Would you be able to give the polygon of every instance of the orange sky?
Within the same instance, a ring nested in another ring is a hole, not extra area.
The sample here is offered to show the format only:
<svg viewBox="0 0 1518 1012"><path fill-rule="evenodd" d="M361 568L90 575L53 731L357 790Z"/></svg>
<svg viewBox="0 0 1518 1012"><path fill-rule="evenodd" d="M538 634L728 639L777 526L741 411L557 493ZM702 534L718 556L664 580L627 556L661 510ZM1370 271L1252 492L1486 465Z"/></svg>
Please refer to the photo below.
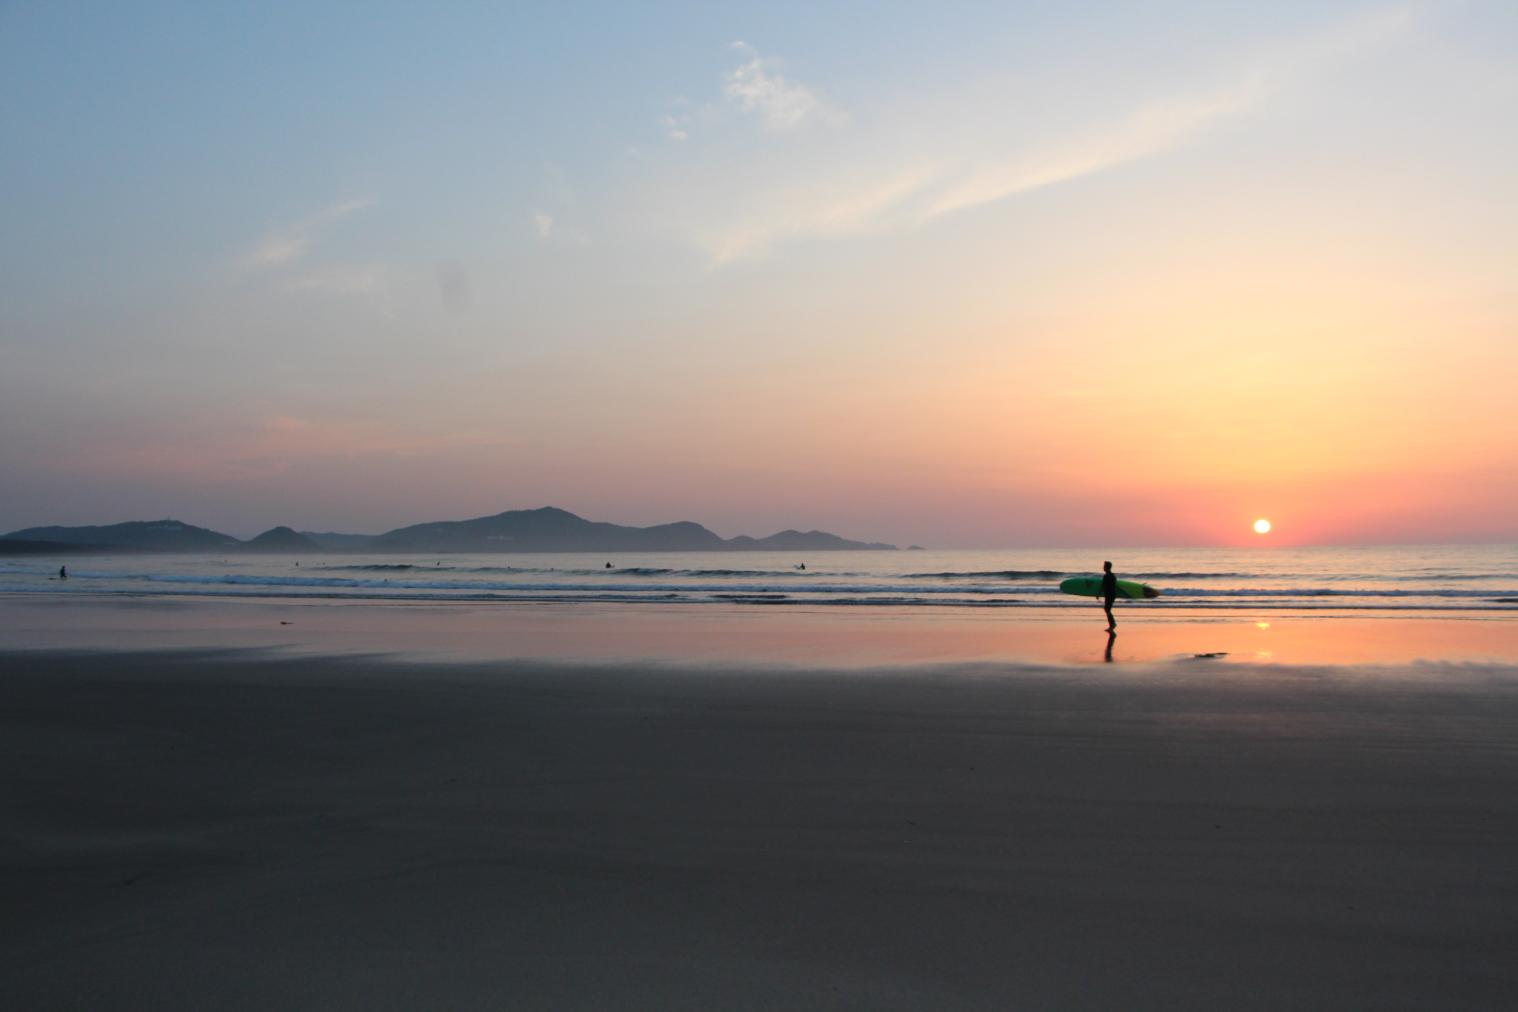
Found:
<svg viewBox="0 0 1518 1012"><path fill-rule="evenodd" d="M1518 539L1518 426L1512 408L1518 377L1518 94L1510 5L1324 4L1245 10L1112 6L1097 17L949 5L936 16L882 10L842 45L837 12L737 7L698 25L652 9L646 19L551 23L532 47L485 11L443 25L416 13L335 40L301 24L265 26L304 58L293 78L243 58L245 26L229 15L152 10L140 24L70 26L41 11L15 15L0 41L0 85L27 99L0 112L25 159L0 166L15 211L1 235L0 528L171 516L245 535L275 525L360 531L551 504L617 523L699 520L725 535L801 527L931 547L1259 543L1249 524L1270 517L1269 544ZM413 51L420 34L452 54L444 67ZM218 74L181 63L185 51L218 54Z"/></svg>

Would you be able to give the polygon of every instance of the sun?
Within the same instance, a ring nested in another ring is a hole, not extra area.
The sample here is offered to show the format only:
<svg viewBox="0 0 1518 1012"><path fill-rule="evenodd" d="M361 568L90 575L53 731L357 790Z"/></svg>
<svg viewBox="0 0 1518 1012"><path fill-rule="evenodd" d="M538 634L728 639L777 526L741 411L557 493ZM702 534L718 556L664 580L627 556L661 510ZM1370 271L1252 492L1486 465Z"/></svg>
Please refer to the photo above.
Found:
<svg viewBox="0 0 1518 1012"><path fill-rule="evenodd" d="M1260 518L1255 521L1253 525L1253 530L1260 535L1268 534L1272 528L1272 524L1268 519Z"/></svg>

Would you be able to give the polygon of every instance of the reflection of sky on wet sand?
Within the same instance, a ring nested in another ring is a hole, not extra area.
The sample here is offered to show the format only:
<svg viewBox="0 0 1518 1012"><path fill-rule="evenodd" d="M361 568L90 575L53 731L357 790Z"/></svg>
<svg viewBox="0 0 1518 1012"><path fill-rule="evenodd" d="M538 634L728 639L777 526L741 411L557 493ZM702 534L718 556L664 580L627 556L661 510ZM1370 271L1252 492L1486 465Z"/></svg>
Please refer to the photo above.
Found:
<svg viewBox="0 0 1518 1012"><path fill-rule="evenodd" d="M1273 613L1267 621L1248 615L1125 612L1110 643L1098 608L1090 615L875 608L753 608L542 604L497 606L348 603L55 600L14 599L0 601L0 648L53 649L275 648L303 653L382 653L477 660L515 658L745 665L756 663L830 667L958 662L1029 662L1045 664L1139 663L1174 660L1206 666L1241 662L1293 664L1401 664L1419 660L1518 662L1518 620L1479 613L1457 618Z"/></svg>

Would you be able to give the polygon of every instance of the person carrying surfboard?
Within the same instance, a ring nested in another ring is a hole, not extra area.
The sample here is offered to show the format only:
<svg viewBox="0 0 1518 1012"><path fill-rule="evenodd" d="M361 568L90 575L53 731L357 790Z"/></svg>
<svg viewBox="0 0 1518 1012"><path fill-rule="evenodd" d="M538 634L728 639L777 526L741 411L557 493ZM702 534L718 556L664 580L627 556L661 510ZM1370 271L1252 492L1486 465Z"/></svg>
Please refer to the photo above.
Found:
<svg viewBox="0 0 1518 1012"><path fill-rule="evenodd" d="M1104 574L1101 579L1101 598L1108 621L1108 632L1115 632L1116 624L1112 609L1117 593L1117 580L1114 574L1111 561L1103 561Z"/></svg>

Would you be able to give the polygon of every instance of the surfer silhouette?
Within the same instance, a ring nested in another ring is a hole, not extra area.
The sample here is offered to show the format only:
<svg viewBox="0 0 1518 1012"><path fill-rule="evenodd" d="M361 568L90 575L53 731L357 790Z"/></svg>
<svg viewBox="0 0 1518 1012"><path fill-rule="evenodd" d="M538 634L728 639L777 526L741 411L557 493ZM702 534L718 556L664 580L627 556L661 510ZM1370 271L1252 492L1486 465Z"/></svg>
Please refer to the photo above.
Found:
<svg viewBox="0 0 1518 1012"><path fill-rule="evenodd" d="M59 575L58 579L67 579L67 573L66 566L60 566Z"/></svg>
<svg viewBox="0 0 1518 1012"><path fill-rule="evenodd" d="M1112 609L1117 592L1117 581L1113 571L1111 561L1104 561L1103 565L1104 573L1101 584L1101 598L1108 621L1108 633L1115 633L1116 624Z"/></svg>

